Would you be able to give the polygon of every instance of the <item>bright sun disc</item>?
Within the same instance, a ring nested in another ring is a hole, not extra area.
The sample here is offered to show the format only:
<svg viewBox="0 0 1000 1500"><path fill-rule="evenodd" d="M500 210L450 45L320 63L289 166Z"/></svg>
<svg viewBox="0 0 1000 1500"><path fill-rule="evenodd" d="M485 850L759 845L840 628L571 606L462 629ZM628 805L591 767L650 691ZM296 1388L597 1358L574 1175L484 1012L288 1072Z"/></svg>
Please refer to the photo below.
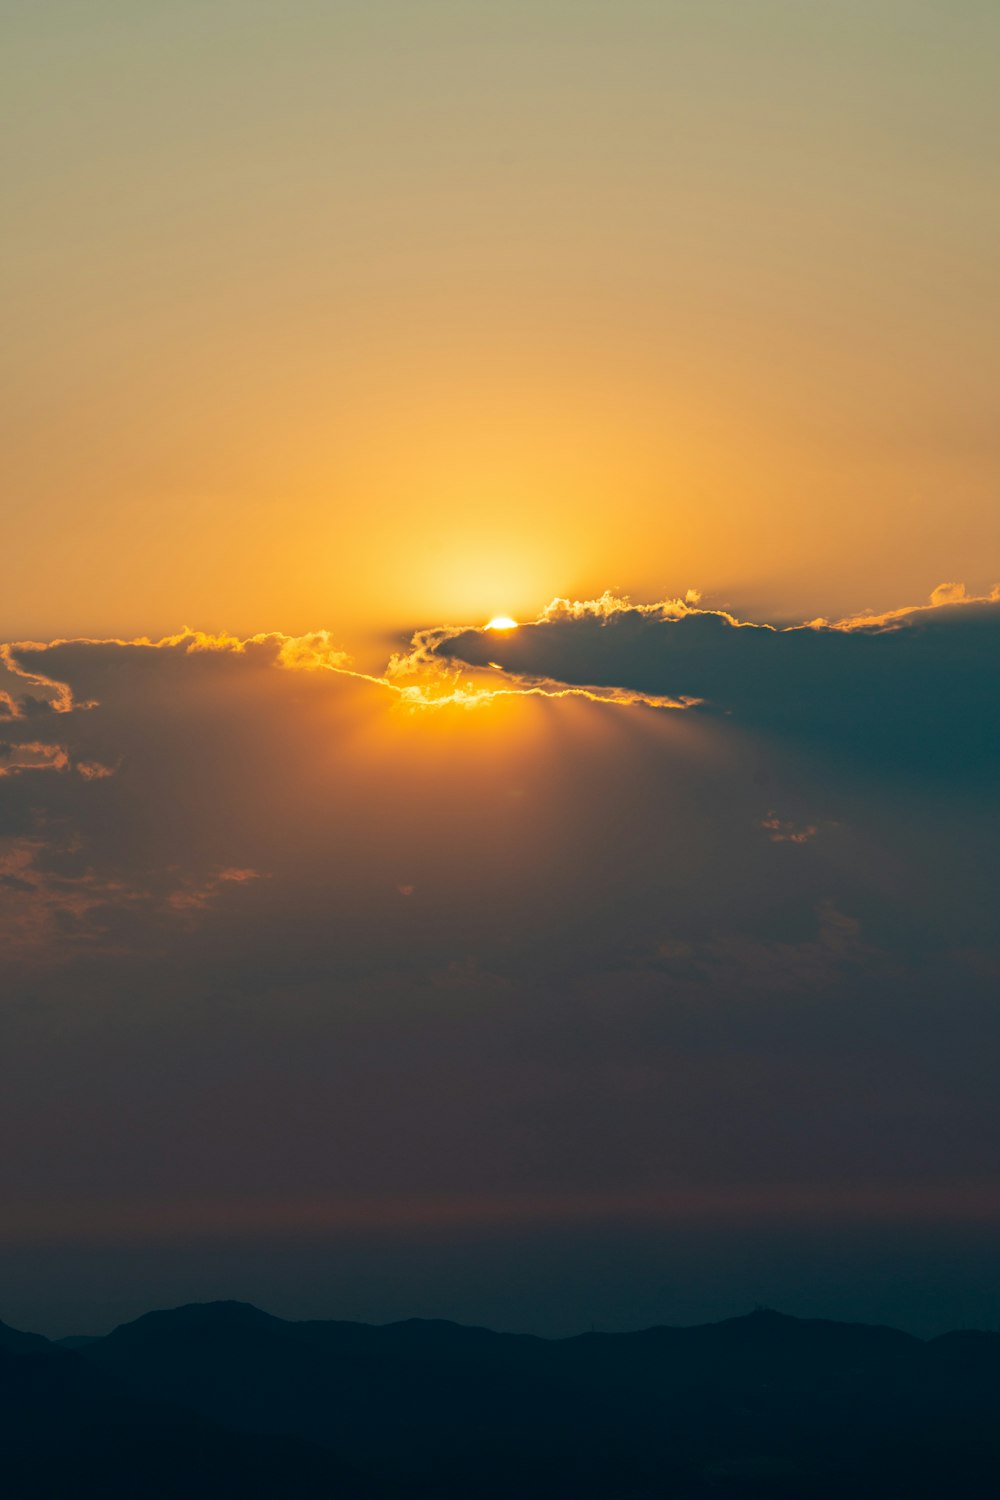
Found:
<svg viewBox="0 0 1000 1500"><path fill-rule="evenodd" d="M517 628L518 622L509 616L497 616L490 620L484 628L488 630L505 631Z"/></svg>

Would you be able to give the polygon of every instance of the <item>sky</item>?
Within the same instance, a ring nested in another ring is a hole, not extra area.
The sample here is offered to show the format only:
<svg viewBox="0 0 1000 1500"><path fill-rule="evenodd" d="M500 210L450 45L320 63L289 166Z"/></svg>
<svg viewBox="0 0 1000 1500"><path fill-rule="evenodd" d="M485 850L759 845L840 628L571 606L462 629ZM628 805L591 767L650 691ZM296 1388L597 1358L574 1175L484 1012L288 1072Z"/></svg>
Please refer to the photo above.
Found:
<svg viewBox="0 0 1000 1500"><path fill-rule="evenodd" d="M115 3L29 5L2 4L6 287L0 705L0 1049L2 1319L47 1333L97 1332L159 1304L235 1295L290 1316L442 1316L552 1334L724 1316L764 1301L792 1312L894 1321L920 1332L997 1320L996 886L1000 524L997 500L997 8L984 3L617 0Z"/></svg>

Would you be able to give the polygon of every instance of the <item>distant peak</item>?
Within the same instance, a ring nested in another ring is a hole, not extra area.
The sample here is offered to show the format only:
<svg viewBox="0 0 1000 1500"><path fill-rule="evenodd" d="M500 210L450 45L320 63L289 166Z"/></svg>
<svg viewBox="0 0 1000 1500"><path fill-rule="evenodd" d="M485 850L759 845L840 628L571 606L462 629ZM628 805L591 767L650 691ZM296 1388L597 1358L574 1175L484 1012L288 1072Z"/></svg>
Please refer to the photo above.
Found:
<svg viewBox="0 0 1000 1500"><path fill-rule="evenodd" d="M153 1310L128 1323L120 1325L116 1332L126 1329L149 1328L153 1326L185 1326L189 1327L259 1325L282 1321L249 1303L232 1300L215 1301L184 1304L174 1308Z"/></svg>
<svg viewBox="0 0 1000 1500"><path fill-rule="evenodd" d="M236 1300L219 1300L207 1302L184 1304L175 1311L191 1314L235 1318L271 1319L272 1315L250 1303Z"/></svg>
<svg viewBox="0 0 1000 1500"><path fill-rule="evenodd" d="M803 1320L770 1307L758 1305L746 1313L720 1320L717 1324L699 1325L700 1326L732 1327L790 1325L802 1322Z"/></svg>

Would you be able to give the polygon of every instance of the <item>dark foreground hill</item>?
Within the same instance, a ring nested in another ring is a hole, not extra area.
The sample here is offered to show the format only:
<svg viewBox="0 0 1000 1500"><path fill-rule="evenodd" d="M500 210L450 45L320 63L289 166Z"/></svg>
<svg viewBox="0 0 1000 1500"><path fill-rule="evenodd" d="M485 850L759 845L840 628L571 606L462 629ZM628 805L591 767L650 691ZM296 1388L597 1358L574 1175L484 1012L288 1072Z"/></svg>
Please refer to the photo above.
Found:
<svg viewBox="0 0 1000 1500"><path fill-rule="evenodd" d="M169 1500L186 1495L234 1500L266 1500L283 1495L345 1500L375 1500L382 1490L350 1471L323 1448L285 1437L232 1432L182 1407L147 1401L111 1377L57 1347L14 1353L0 1344L0 1493L12 1500L71 1500L71 1496L108 1500Z"/></svg>
<svg viewBox="0 0 1000 1500"><path fill-rule="evenodd" d="M285 1322L242 1303L214 1303L153 1313L69 1350L0 1330L0 1393L7 1495L362 1497L409 1500L704 1500L718 1496L761 1500L957 1496L973 1500L1000 1495L1000 1335L959 1333L926 1342L888 1328L795 1319L764 1311L714 1325L551 1340L418 1320L379 1327L341 1322Z"/></svg>

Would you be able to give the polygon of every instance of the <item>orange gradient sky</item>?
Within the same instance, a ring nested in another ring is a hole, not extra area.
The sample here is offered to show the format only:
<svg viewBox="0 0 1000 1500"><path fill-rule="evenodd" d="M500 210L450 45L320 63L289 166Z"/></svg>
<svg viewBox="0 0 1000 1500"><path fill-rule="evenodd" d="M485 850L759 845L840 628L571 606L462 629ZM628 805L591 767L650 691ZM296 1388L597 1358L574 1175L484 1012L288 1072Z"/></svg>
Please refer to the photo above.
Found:
<svg viewBox="0 0 1000 1500"><path fill-rule="evenodd" d="M988 310L997 300L998 199L990 184L1000 112L994 74L999 14L985 5L870 0L815 6L784 0L449 3L112 3L8 6L4 119L8 208L3 636L212 630L333 629L346 643L431 622L532 615L556 594L586 598L611 588L650 600L696 588L745 615L800 618L917 602L944 578L963 578L974 593L995 582L1000 523L996 410L1000 347Z"/></svg>

